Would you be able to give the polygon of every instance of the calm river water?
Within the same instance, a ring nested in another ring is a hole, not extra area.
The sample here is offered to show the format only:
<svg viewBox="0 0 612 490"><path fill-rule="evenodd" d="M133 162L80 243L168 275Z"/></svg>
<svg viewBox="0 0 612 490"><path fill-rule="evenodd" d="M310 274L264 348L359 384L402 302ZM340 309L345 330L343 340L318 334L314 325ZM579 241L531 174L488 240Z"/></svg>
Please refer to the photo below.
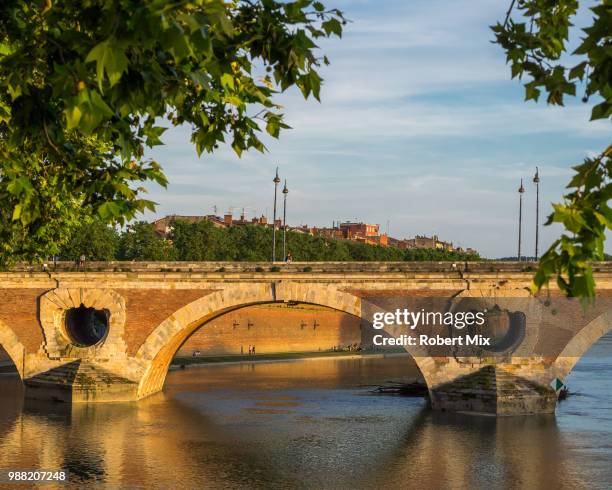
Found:
<svg viewBox="0 0 612 490"><path fill-rule="evenodd" d="M80 488L89 483L105 488L351 488L530 488L610 488L612 477L612 335L602 339L578 365L567 382L574 395L560 405L555 416L492 418L428 412L422 399L370 395L371 386L416 376L413 365L408 357L306 360L289 362L221 365L170 372L165 392L134 404L78 406L71 411L57 405L23 405L15 377L0 375L0 468L69 468L72 488Z"/></svg>

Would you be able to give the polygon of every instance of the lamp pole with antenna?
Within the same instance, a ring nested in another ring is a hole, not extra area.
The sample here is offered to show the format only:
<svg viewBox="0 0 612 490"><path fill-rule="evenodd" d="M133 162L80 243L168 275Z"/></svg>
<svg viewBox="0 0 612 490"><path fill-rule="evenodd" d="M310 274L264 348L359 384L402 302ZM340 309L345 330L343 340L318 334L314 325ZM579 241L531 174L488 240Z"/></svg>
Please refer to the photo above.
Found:
<svg viewBox="0 0 612 490"><path fill-rule="evenodd" d="M539 174L539 170L536 166L536 172L533 181L536 185L536 224L535 247L535 261L538 262L538 257L539 249L538 251L539 241L539 185L540 181Z"/></svg>
<svg viewBox="0 0 612 490"><path fill-rule="evenodd" d="M273 233L272 256L272 262L274 263L276 260L276 221L277 199L277 192L278 184L280 183L280 179L278 173L278 167L276 167L276 174L273 180L274 184L274 194L273 217Z"/></svg>
<svg viewBox="0 0 612 490"><path fill-rule="evenodd" d="M521 179L521 184L518 190L519 194L519 223L518 246L518 261L521 262L521 251L522 229L522 205L523 195L525 191L523 184L523 179Z"/></svg>
<svg viewBox="0 0 612 490"><path fill-rule="evenodd" d="M289 191L287 187L287 182L285 179L284 187L282 191L284 196L283 211L283 260L287 260L286 239L287 225L286 220L287 198Z"/></svg>

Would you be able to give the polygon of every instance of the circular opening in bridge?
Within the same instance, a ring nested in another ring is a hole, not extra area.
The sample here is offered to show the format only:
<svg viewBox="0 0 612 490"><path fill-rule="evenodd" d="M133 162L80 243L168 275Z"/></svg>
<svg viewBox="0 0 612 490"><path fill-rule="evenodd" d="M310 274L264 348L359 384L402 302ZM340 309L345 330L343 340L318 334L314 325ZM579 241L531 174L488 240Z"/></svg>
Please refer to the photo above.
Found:
<svg viewBox="0 0 612 490"><path fill-rule="evenodd" d="M82 304L77 308L72 308L66 311L65 320L65 329L68 336L73 343L78 346L85 347L93 346L103 340L108 333L109 323L109 314L108 310L99 310L92 308L88 308Z"/></svg>

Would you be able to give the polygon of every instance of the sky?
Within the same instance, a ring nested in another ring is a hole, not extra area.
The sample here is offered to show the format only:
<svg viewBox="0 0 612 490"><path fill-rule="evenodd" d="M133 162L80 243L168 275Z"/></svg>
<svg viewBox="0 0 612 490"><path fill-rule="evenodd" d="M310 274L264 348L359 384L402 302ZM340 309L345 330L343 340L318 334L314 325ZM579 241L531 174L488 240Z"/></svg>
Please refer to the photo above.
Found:
<svg viewBox="0 0 612 490"><path fill-rule="evenodd" d="M591 105L570 99L565 107L550 107L543 103L524 102L524 90L520 82L511 79L503 50L493 43L489 26L504 18L508 0L326 0L326 6L340 8L350 21L342 38L320 42L321 50L332 62L320 72L325 80L320 103L313 99L305 101L296 89L289 90L276 100L283 105L286 121L293 129L282 133L280 139L263 138L268 150L264 155L253 150L238 158L229 147L220 147L216 153L198 158L186 127L169 129L163 137L164 144L149 153L163 165L170 182L166 190L151 185L149 197L158 203L157 212L145 214L146 220L170 214L200 215L233 211L237 217L245 207L247 216L272 215L274 170L277 165L289 188L287 220L289 225L331 226L333 221L355 220L379 224L395 238L437 234L439 238L463 247L472 247L488 258L517 255L519 188L521 177L525 180L523 219L523 254L533 255L535 239L535 186L532 181L536 165L540 168L540 221L551 211L551 202L558 202L572 174L571 167L602 151L609 142L610 121L589 122ZM561 233L560 227L541 227L540 254ZM575 23L579 27L589 21L589 13L583 10ZM581 32L576 29L571 38L574 45ZM612 246L609 239L605 249L610 254Z"/></svg>

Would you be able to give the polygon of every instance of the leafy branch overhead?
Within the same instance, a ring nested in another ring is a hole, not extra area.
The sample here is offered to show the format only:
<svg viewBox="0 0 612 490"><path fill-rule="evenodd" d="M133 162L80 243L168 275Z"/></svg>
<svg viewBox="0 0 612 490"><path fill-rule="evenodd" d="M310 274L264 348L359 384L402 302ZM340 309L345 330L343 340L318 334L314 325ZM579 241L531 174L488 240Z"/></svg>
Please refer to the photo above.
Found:
<svg viewBox="0 0 612 490"><path fill-rule="evenodd" d="M108 222L122 223L155 204L141 196L145 190L136 183L150 181L165 186L166 180L159 164L144 157L146 148L161 144L164 120L191 128L191 139L198 153L211 152L227 141L237 154L252 148L263 152L262 130L277 138L281 130L288 128L274 95L296 85L305 96L319 99L322 80L317 70L329 60L317 54L317 39L341 35L345 21L341 12L311 0L284 2L272 0L200 0L169 2L162 0L98 0L29 2L24 0L6 0L0 6L0 236L0 263L17 259L36 260L55 252L84 214L94 214Z"/></svg>
<svg viewBox="0 0 612 490"><path fill-rule="evenodd" d="M565 97L581 94L583 103L593 102L591 120L612 119L612 0L604 0L592 8L592 24L584 29L580 45L571 53L572 67L561 63L562 56L566 54L572 21L579 8L579 0L512 0L505 20L492 27L497 43L505 50L513 78L525 79L525 99L538 101L543 91L549 104L564 105ZM542 257L538 271L534 279L534 292L538 291L555 276L558 285L566 294L591 299L596 294L591 262L604 259L605 232L612 229L612 212L608 204L612 194L612 146L608 146L598 157L585 159L584 163L575 167L575 176L567 186L570 190L561 204L556 204L547 224L561 223L566 231Z"/></svg>

